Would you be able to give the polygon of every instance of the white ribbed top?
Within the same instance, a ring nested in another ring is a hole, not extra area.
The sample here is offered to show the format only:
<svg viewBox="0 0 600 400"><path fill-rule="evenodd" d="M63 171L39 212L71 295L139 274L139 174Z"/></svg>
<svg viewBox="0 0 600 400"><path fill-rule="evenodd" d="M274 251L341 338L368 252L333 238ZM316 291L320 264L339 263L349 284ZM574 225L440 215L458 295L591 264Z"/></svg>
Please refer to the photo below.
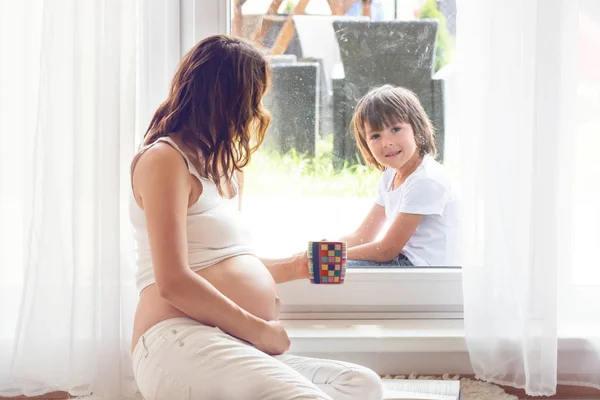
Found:
<svg viewBox="0 0 600 400"><path fill-rule="evenodd" d="M166 142L179 152L186 162L189 172L200 180L203 186L202 193L197 201L188 208L187 219L188 262L191 269L197 271L216 264L225 259L242 254L254 254L251 235L250 231L244 223L238 208L238 197L237 193L232 199L225 199L219 195L216 185L211 181L200 176L198 172L186 155L170 137L164 137L151 144L140 149L134 158L132 164L132 171L138 159L148 148L161 141ZM139 292L155 282L145 217L144 213L135 200L132 190L130 197L130 219L134 230L136 263L136 283ZM237 183L234 178L237 192Z"/></svg>

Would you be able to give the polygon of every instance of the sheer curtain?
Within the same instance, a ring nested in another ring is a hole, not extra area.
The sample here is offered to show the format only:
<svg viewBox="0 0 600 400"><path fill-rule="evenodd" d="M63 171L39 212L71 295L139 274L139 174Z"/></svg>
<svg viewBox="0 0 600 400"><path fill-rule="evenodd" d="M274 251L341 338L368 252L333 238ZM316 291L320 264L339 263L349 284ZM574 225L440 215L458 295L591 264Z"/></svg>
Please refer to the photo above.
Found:
<svg viewBox="0 0 600 400"><path fill-rule="evenodd" d="M600 148L600 8L596 0L463 0L458 2L457 39L457 100L460 107L460 166L462 175L465 327L468 347L473 367L478 377L493 382L523 388L531 395L552 395L558 383L600 387L600 264L596 249L600 243L600 188L597 183L600 170L597 154Z"/></svg>
<svg viewBox="0 0 600 400"><path fill-rule="evenodd" d="M128 197L130 192L129 163L154 110L165 97L180 57L196 40L196 2L192 0L171 1L103 0L84 2L73 0L26 0L0 3L0 181L0 372L0 396L33 395L57 391L112 400L137 396L130 363L131 332L137 296L134 277L131 231L128 216Z"/></svg>
<svg viewBox="0 0 600 400"><path fill-rule="evenodd" d="M137 294L134 286L130 230L127 217L128 167L134 149L136 117L136 59L138 27L136 1L25 0L0 3L0 244L0 396L35 395L57 390L77 395L91 394L112 399L135 392L129 358L132 318Z"/></svg>

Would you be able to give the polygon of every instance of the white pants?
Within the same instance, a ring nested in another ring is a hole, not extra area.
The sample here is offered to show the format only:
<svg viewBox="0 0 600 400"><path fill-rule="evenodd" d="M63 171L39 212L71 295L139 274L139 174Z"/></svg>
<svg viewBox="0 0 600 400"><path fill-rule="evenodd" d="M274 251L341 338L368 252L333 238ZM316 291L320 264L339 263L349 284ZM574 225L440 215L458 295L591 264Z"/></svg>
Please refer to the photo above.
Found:
<svg viewBox="0 0 600 400"><path fill-rule="evenodd" d="M369 369L351 363L289 355L270 356L216 328L207 326L189 318L174 318L160 322L148 330L140 339L133 351L133 369L139 389L146 400L306 400L383 400L382 389L380 377Z"/></svg>

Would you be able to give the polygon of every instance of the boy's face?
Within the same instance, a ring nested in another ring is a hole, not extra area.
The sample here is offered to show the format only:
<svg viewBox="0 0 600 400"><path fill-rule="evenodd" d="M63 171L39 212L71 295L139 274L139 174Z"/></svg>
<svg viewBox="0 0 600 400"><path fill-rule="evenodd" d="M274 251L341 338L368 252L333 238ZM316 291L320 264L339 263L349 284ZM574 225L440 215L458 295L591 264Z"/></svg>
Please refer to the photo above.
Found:
<svg viewBox="0 0 600 400"><path fill-rule="evenodd" d="M385 167L397 169L401 168L417 153L418 149L413 129L409 123L398 122L389 126L385 126L382 130L373 130L366 121L365 125L366 141L369 148L374 157L379 163Z"/></svg>

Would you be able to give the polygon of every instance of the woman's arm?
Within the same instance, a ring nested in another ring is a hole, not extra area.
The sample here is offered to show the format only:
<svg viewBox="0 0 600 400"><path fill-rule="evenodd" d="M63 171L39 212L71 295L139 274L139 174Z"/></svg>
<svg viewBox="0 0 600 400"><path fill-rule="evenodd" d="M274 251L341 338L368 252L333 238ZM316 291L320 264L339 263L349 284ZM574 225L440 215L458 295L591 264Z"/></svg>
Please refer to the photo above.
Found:
<svg viewBox="0 0 600 400"><path fill-rule="evenodd" d="M385 211L384 207L375 203L356 231L350 234L339 238L339 241L345 241L347 244L347 248L349 248L373 242L385 224L386 220Z"/></svg>
<svg viewBox="0 0 600 400"><path fill-rule="evenodd" d="M261 262L266 266L276 283L281 283L304 278L308 279L309 275L308 268L308 261L306 253L299 253L285 258L278 258L274 259L268 258L260 258ZM242 199L244 178L244 174L241 171L237 173L238 186L239 206L240 212L242 208Z"/></svg>
<svg viewBox="0 0 600 400"><path fill-rule="evenodd" d="M261 262L266 266L276 283L282 283L299 279L308 279L309 277L307 252L299 253L286 258L271 259L267 258L260 258Z"/></svg>
<svg viewBox="0 0 600 400"><path fill-rule="evenodd" d="M190 317L208 325L215 326L232 335L252 343L257 343L268 326L267 322L245 311L224 295L205 279L194 273L188 266L188 252L186 230L186 218L189 198L191 191L191 179L184 161L176 150L166 144L159 143L149 149L139 160L134 171L134 186L142 204L146 220L157 290L159 295Z"/></svg>
<svg viewBox="0 0 600 400"><path fill-rule="evenodd" d="M409 238L413 235L424 215L414 214L399 213L394 221L382 239L378 241L365 244L354 247L348 249L347 258L354 260L366 260L378 262L388 262L392 260L401 252Z"/></svg>
<svg viewBox="0 0 600 400"><path fill-rule="evenodd" d="M274 259L268 258L260 258L261 262L264 264L271 274L276 284L309 277L308 268L308 261L306 253L300 253L284 258L278 258ZM239 210L242 211L242 201L244 178L244 173L240 171L235 173L237 174L239 203Z"/></svg>
<svg viewBox="0 0 600 400"><path fill-rule="evenodd" d="M261 260L270 272L276 282L281 283L298 279L308 279L309 277L307 252L302 252L286 258L273 259L261 258ZM348 253L350 259L350 249L355 246L359 246L364 243L368 243L373 242L384 225L386 220L384 207L375 203L357 230L351 234L341 237L338 241L344 241L347 243Z"/></svg>

